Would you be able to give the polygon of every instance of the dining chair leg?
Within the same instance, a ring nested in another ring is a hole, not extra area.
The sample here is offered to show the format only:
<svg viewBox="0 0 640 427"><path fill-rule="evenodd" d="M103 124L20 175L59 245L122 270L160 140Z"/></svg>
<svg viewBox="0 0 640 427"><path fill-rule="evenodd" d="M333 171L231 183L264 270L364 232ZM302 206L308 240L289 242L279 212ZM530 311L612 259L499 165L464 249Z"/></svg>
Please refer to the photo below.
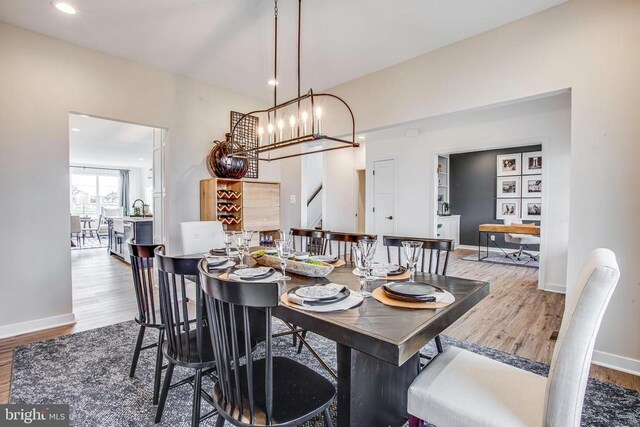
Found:
<svg viewBox="0 0 640 427"><path fill-rule="evenodd" d="M194 380L194 390L193 401L192 416L191 427L198 427L200 419L201 390L202 370L197 368Z"/></svg>
<svg viewBox="0 0 640 427"><path fill-rule="evenodd" d="M100 246L101 244L101 240L99 232L96 232L96 235L99 241Z"/></svg>
<svg viewBox="0 0 640 427"><path fill-rule="evenodd" d="M160 395L159 401L156 413L155 420L156 424L160 422L161 420L168 393L169 388L171 384L172 376L175 365L169 362L165 375L165 377Z"/></svg>
<svg viewBox="0 0 640 427"><path fill-rule="evenodd" d="M412 415L409 415L409 427L423 427L424 425L424 421Z"/></svg>
<svg viewBox="0 0 640 427"><path fill-rule="evenodd" d="M435 343L437 351L438 355L439 354L443 353L443 349L440 336L441 335L437 335L435 338Z"/></svg>
<svg viewBox="0 0 640 427"><path fill-rule="evenodd" d="M333 423L330 412L329 408L328 408L323 411L323 415L326 427L333 427Z"/></svg>
<svg viewBox="0 0 640 427"><path fill-rule="evenodd" d="M153 405L157 405L159 396L160 387L162 370L163 360L162 346L164 338L164 329L160 329L159 334L157 347L156 364L155 371L154 384Z"/></svg>
<svg viewBox="0 0 640 427"><path fill-rule="evenodd" d="M142 345L145 331L145 326L140 326L140 328L135 348L131 367L129 376L134 377L139 357L141 350Z"/></svg>
<svg viewBox="0 0 640 427"><path fill-rule="evenodd" d="M297 344L297 334L293 333L295 334L292 334L292 345L294 348ZM293 325L294 329L297 328L296 325Z"/></svg>
<svg viewBox="0 0 640 427"><path fill-rule="evenodd" d="M301 354L303 346L303 344L302 340L301 340L298 347L297 352L297 354ZM304 330L302 333L302 338L305 339L306 339L307 331L308 330ZM296 334L293 335L296 336Z"/></svg>

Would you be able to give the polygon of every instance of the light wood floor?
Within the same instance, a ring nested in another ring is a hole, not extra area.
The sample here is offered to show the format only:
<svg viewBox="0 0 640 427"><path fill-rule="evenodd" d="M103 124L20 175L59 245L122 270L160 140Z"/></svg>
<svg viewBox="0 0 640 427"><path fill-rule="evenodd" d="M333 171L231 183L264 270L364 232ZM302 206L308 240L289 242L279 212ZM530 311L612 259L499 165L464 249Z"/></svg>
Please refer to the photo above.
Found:
<svg viewBox="0 0 640 427"><path fill-rule="evenodd" d="M491 294L447 330L446 334L460 339L486 346L547 364L551 361L554 342L549 339L552 332L559 330L564 304L564 295L537 290L537 270L513 266L474 262L461 260L471 251L456 250L452 256L448 274L455 276L491 282ZM72 251L74 311L77 319L76 325L0 340L0 403L6 403L9 398L13 349L21 345L133 319L136 312L135 298L129 265L107 255L104 249ZM640 391L640 377L592 365L591 373L593 377Z"/></svg>

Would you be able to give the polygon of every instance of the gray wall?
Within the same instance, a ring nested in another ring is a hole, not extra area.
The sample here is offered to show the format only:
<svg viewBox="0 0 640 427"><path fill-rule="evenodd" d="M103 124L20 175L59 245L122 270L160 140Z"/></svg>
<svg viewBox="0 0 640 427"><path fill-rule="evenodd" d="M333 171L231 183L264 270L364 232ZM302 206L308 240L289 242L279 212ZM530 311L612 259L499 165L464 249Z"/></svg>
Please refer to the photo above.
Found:
<svg viewBox="0 0 640 427"><path fill-rule="evenodd" d="M496 155L541 151L541 145L529 146L455 154L450 155L450 207L451 213L461 215L460 222L460 245L478 245L478 225L485 223L503 223L495 219L496 199ZM503 235L496 233L496 242L500 245L509 248L517 248L517 246L505 243Z"/></svg>

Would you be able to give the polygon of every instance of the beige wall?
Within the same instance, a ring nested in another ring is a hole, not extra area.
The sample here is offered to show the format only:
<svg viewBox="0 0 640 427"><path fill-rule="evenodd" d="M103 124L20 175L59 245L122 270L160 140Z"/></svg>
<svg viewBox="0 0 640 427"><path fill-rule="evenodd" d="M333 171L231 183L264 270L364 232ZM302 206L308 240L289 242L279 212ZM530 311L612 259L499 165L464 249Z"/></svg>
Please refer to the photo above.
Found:
<svg viewBox="0 0 640 427"><path fill-rule="evenodd" d="M640 154L640 59L638 43L640 39L640 2L636 0L573 0L567 3L340 86L331 90L346 100L355 112L359 130L364 131L414 120L493 104L569 88L572 92L571 129L571 189L568 264L568 293L588 252L597 247L608 247L615 251L623 274L603 322L594 357L597 362L640 373L640 310L638 306L640 299L640 245L640 198L638 191L640 176L638 161Z"/></svg>
<svg viewBox="0 0 640 427"><path fill-rule="evenodd" d="M69 233L68 166L69 162L68 115L70 111L167 128L167 191L166 210L167 238L170 249L179 247L179 222L199 219L199 180L208 176L204 161L214 139L222 139L228 127L230 109L241 111L253 109L258 101L205 84L170 74L6 25L0 24L0 164L0 233L2 237L0 263L3 278L0 284L0 336L72 321ZM261 164L261 179L280 181L280 164L273 163L269 165Z"/></svg>

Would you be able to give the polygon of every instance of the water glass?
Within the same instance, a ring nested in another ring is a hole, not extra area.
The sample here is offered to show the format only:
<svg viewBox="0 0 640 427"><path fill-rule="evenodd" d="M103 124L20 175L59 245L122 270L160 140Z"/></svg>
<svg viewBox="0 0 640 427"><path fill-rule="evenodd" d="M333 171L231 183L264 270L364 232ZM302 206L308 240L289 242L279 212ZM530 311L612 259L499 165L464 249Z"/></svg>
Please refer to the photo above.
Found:
<svg viewBox="0 0 640 427"><path fill-rule="evenodd" d="M278 255L282 272L282 280L290 280L292 277L286 276L287 260L293 253L292 247L290 241L281 239L277 239L275 242Z"/></svg>
<svg viewBox="0 0 640 427"><path fill-rule="evenodd" d="M365 271L367 274L367 280L375 280L376 278L371 275L371 271L377 246L377 239L365 238L358 241L357 246L361 253L364 260Z"/></svg>
<svg viewBox="0 0 640 427"><path fill-rule="evenodd" d="M231 246L234 240L234 232L230 231L225 231L223 237L227 256L227 260L230 261L231 259Z"/></svg>
<svg viewBox="0 0 640 427"><path fill-rule="evenodd" d="M404 248L406 258L407 258L408 267L410 272L410 282L414 282L416 265L419 259L423 243L419 241L403 241L402 244Z"/></svg>
<svg viewBox="0 0 640 427"><path fill-rule="evenodd" d="M352 247L352 255L355 262L357 274L359 279L360 287L360 295L364 298L369 298L372 294L367 289L367 273L366 258L363 252L360 247L356 245Z"/></svg>
<svg viewBox="0 0 640 427"><path fill-rule="evenodd" d="M235 267L240 268L245 268L249 266L244 263L245 252L248 252L247 246L245 242L244 236L242 232L236 232L234 235L235 242L239 252L240 263Z"/></svg>

